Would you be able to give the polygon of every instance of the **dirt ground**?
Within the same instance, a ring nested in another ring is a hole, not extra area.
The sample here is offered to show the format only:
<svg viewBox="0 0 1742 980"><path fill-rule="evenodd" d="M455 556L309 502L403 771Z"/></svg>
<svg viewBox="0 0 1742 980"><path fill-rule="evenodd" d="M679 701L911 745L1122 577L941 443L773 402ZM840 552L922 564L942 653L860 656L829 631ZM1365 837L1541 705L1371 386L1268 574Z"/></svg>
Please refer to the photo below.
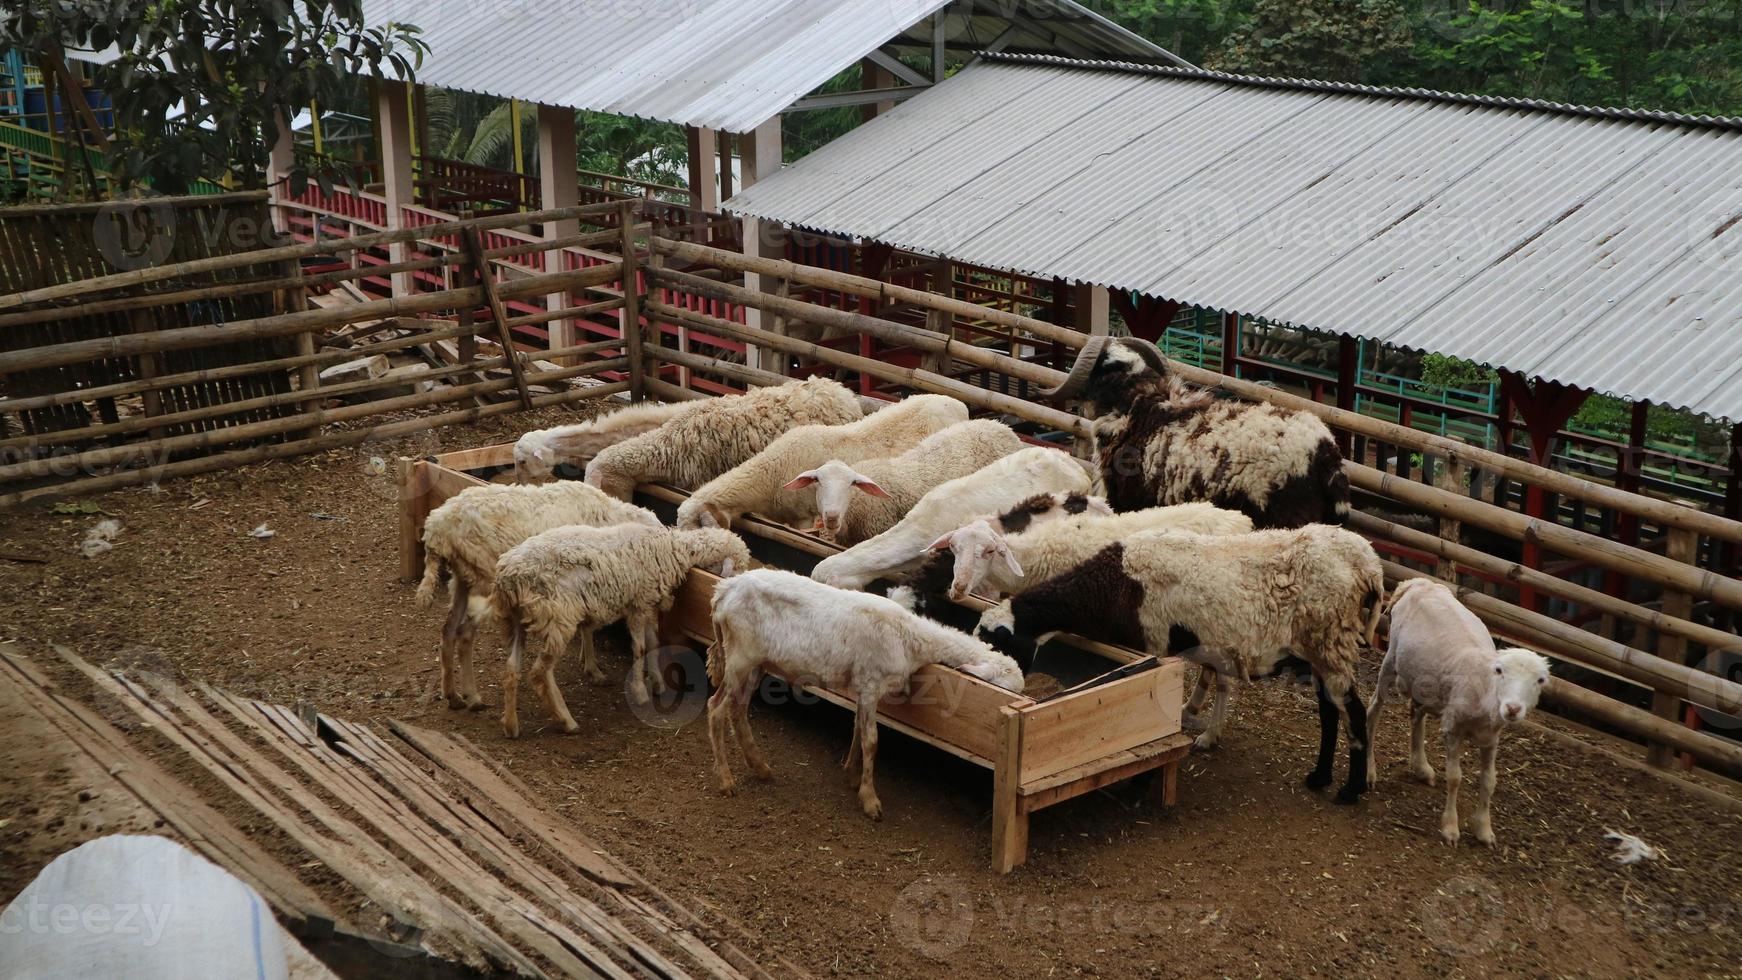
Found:
<svg viewBox="0 0 1742 980"><path fill-rule="evenodd" d="M494 712L452 713L435 700L440 612L416 607L412 584L398 581L391 459L506 441L528 424L525 417L86 499L124 524L113 551L85 559L78 544L103 514L56 514L44 503L0 515L0 640L70 645L96 663L147 668L359 720L400 718L463 733L496 753L558 811L681 901L732 916L757 936L747 953L782 956L822 976L1487 976L1742 976L1742 817L1557 731L1529 726L1505 740L1494 810L1498 848L1443 845L1436 832L1443 794L1405 778L1406 712L1390 711L1378 730L1382 782L1358 808L1339 807L1299 785L1316 745L1316 713L1306 696L1273 686L1244 692L1221 748L1184 764L1180 807L1159 811L1115 787L1036 814L1028 863L1004 878L989 871L991 774L889 732L877 761L884 822L866 821L837 766L851 732L846 714L829 706L756 706L751 718L778 777L772 785L746 781L729 800L712 791L705 725L631 712L620 684L588 686L571 656L558 674L582 733L557 735L535 699L523 711L527 737L503 740ZM101 831L145 828L78 796L83 780L6 711L0 736L0 900L8 899L54 854ZM1606 829L1632 831L1665 851L1664 859L1625 868L1611 861ZM480 638L480 674L495 705L500 645ZM601 660L619 678L626 658L608 641Z"/></svg>

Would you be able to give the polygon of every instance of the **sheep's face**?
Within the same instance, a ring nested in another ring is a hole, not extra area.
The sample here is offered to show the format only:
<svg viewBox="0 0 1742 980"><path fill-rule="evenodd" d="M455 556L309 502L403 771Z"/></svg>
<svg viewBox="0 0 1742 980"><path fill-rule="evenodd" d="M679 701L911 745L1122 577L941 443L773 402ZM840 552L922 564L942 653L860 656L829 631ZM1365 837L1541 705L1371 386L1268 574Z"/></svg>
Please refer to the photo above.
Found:
<svg viewBox="0 0 1742 980"><path fill-rule="evenodd" d="M1123 339L1109 344L1091 373L1082 394L1082 400L1092 413L1097 415L1109 409L1129 405L1141 389L1165 383L1166 377L1132 349L1131 345L1143 342Z"/></svg>
<svg viewBox="0 0 1742 980"><path fill-rule="evenodd" d="M1023 573L1005 538L984 519L974 521L937 539L931 546L932 550L950 549L954 556L954 573L947 595L954 601L961 601L968 593L982 589L995 563L1003 566L1012 576L1020 578Z"/></svg>
<svg viewBox="0 0 1742 980"><path fill-rule="evenodd" d="M993 655L995 658L963 664L960 668L963 672L970 674L1010 692L1019 693L1023 690L1024 682L1023 673L1011 656Z"/></svg>
<svg viewBox="0 0 1742 980"><path fill-rule="evenodd" d="M859 473L843 462L832 460L819 467L801 473L782 488L790 491L814 486L816 503L824 535L831 538L840 532L849 508L858 492L878 497L889 497L888 493L873 480Z"/></svg>
<svg viewBox="0 0 1742 980"><path fill-rule="evenodd" d="M1500 651L1494 662L1494 684L1496 691L1496 701L1501 723L1509 725L1521 721L1536 704L1549 678L1549 664L1546 658L1532 651L1518 648L1510 648Z"/></svg>
<svg viewBox="0 0 1742 980"><path fill-rule="evenodd" d="M540 432L525 434L514 446L514 469L517 482L523 484L537 484L548 482L553 476L555 460L554 454Z"/></svg>
<svg viewBox="0 0 1742 980"><path fill-rule="evenodd" d="M975 629L975 636L983 642L1009 657L1022 669L1032 668L1038 646L1033 640L1017 634L1014 628L1014 618L1010 601L1006 600L984 611Z"/></svg>

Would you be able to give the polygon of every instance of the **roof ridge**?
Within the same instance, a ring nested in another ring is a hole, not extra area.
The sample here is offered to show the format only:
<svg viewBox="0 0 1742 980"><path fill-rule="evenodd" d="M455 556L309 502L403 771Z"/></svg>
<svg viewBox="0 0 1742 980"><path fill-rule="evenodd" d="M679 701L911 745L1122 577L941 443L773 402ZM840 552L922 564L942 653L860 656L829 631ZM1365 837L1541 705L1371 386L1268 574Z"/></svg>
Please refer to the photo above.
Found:
<svg viewBox="0 0 1742 980"><path fill-rule="evenodd" d="M1406 98L1494 108L1527 109L1557 114L1636 122L1658 122L1706 128L1742 131L1742 117L1695 115L1667 111L1608 106L1592 106L1513 97L1450 92L1423 88L1379 86L1305 78L1285 78L1236 74L1201 68L1187 68L1099 59L1078 59L1054 55L999 52L982 52L977 56L987 61L1034 64L1105 71L1115 71L1300 91Z"/></svg>

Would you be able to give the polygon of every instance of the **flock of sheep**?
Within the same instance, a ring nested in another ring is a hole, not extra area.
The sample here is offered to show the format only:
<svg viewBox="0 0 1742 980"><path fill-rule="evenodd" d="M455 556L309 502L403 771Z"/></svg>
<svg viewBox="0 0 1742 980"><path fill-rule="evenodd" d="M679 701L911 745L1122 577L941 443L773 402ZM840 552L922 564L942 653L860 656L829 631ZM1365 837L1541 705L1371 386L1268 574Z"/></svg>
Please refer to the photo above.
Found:
<svg viewBox="0 0 1742 980"><path fill-rule="evenodd" d="M1288 669L1314 675L1322 736L1309 787L1329 786L1340 728L1348 733L1348 774L1335 799L1353 804L1376 777L1368 731L1394 681L1413 704L1412 772L1432 783L1423 745L1425 716L1439 714L1447 752L1446 840L1458 839L1459 746L1474 741L1483 760L1473 835L1493 842L1488 810L1499 730L1527 714L1548 676L1546 659L1524 650L1497 651L1485 629L1444 586L1421 579L1403 584L1390 605L1389 647L1371 714L1357 694L1356 671L1387 604L1380 562L1365 539L1341 528L1350 491L1331 432L1313 415L1221 399L1185 388L1151 344L1095 337L1083 349L1064 383L1042 397L1075 400L1093 420L1094 461L1087 467L1059 449L1029 445L999 421L970 419L963 403L941 395L916 395L865 415L860 399L833 380L813 378L724 398L626 408L589 423L527 433L514 447L517 484L469 488L432 511L425 524L426 565L418 596L429 602L446 572L453 593L441 644L442 690L451 707L482 708L471 655L478 624L499 620L508 642L501 723L510 738L520 733L516 691L529 638L533 687L567 733L578 729L555 682L555 664L578 633L589 679L604 681L593 656L592 631L622 619L632 640L631 697L645 702L664 682L647 661L660 617L693 566L724 576L714 595L708 721L719 789L733 791L727 742L733 732L754 774L771 775L748 727L747 706L765 669L835 688L855 698L859 710L850 757L865 814L882 814L873 783L877 704L928 663L955 668L1011 691L1021 691L1041 641L1061 631L1184 659L1202 666L1184 716L1202 749L1218 743L1238 683ZM819 562L809 577L757 568L731 524L745 513L812 530L846 549ZM672 529L629 501L636 485L655 481L690 490ZM969 635L925 616L928 607L973 592L995 600ZM548 481L585 463L585 481Z"/></svg>

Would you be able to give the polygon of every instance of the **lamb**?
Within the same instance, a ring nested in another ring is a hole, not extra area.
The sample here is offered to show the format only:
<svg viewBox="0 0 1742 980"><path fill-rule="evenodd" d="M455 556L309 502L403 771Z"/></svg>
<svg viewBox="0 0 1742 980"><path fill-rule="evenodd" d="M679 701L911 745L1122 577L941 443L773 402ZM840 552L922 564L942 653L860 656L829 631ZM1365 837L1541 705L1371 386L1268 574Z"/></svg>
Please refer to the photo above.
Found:
<svg viewBox="0 0 1742 980"><path fill-rule="evenodd" d="M586 422L526 432L514 445L514 473L518 483L542 483L554 478L557 469L565 465L578 468L607 447L656 428L680 414L699 407L703 402L688 401L672 403L645 402L624 407Z"/></svg>
<svg viewBox="0 0 1742 980"><path fill-rule="evenodd" d="M1067 572L1106 547L1141 531L1171 529L1210 535L1249 533L1253 521L1243 514L1200 502L1139 510L1113 516L1085 514L1050 523L1025 533L1007 535L986 519L976 520L940 537L932 545L933 551L947 549L953 556L954 572L948 592L949 599L960 601L970 592L980 592L994 599Z"/></svg>
<svg viewBox="0 0 1742 980"><path fill-rule="evenodd" d="M752 737L746 712L764 669L776 670L795 683L830 685L853 697L857 706L854 747L849 749L845 768L859 768L859 796L864 813L875 821L883 812L872 781L877 737L876 710L881 699L905 688L914 672L930 662L953 667L1012 692L1022 691L1023 677L1015 662L976 639L906 612L890 600L869 594L839 590L785 571L755 570L721 583L714 594L712 615L716 640L708 650L707 669L715 690L708 703L708 723L718 787L725 794L735 792L726 743L728 731L734 728L748 765L759 779L772 779L772 771Z"/></svg>
<svg viewBox="0 0 1742 980"><path fill-rule="evenodd" d="M754 389L742 395L699 401L658 428L604 449L586 466L586 482L620 499L630 499L636 485L643 482L666 482L691 490L742 464L795 426L843 424L859 420L863 413L857 396L830 378L814 378Z"/></svg>
<svg viewBox="0 0 1742 980"><path fill-rule="evenodd" d="M1168 371L1166 359L1153 345L1134 339L1097 336L1086 342L1065 381L1040 396L1058 399L1081 397L1093 419L1093 435L1097 488L1118 512L1203 500L1247 514L1256 528L1290 528L1316 522L1342 524L1348 512L1349 488L1340 453L1326 425L1314 416L1269 405L1215 399L1210 392L1192 391Z"/></svg>
<svg viewBox="0 0 1742 980"><path fill-rule="evenodd" d="M466 488L431 511L425 520L422 537L425 553L424 572L416 594L419 605L430 605L444 572L451 574L451 599L441 645L442 693L451 708L482 709L472 657L476 628L491 618L487 597L492 589L497 561L503 553L540 531L571 524L599 525L632 524L661 527L659 519L650 511L612 499L594 488L567 480L540 486L492 485ZM583 664L596 682L604 679L589 650Z"/></svg>
<svg viewBox="0 0 1742 980"><path fill-rule="evenodd" d="M867 460L854 467L837 459L801 473L783 487L791 491L814 485L823 538L846 544L860 543L890 528L902 519L925 494L943 482L965 476L1024 448L1019 436L1007 426L994 420L973 420L952 425L929 436L899 455Z"/></svg>
<svg viewBox="0 0 1742 980"><path fill-rule="evenodd" d="M821 560L810 573L814 580L844 589L861 589L879 577L902 575L917 569L926 558L928 547L937 537L979 515L1004 511L1036 497L1053 493L1074 494L1088 506L1085 494L1090 482L1083 468L1064 451L1034 446L1006 456L969 475L945 482L924 495L897 525L842 552Z"/></svg>
<svg viewBox="0 0 1742 980"><path fill-rule="evenodd" d="M593 631L625 618L633 645L629 677L631 697L638 704L648 703L648 651L658 647L657 618L694 566L703 566L726 576L749 565L748 549L738 536L716 529L674 531L629 524L603 528L579 526L557 528L537 534L504 553L497 565L490 605L504 624L510 653L504 675L503 729L508 738L518 737L517 688L522 656L529 634L539 646L532 665L532 683L567 734L579 730L555 682L555 665L578 630L586 660L593 661ZM653 690L664 691L663 678L652 673Z"/></svg>
<svg viewBox="0 0 1742 980"><path fill-rule="evenodd" d="M684 528L711 526L726 528L739 516L752 510L768 519L789 524L809 524L815 518L814 495L783 488L795 475L834 459L847 463L899 454L937 431L967 419L967 409L960 401L941 395L914 395L857 421L840 426L806 425L788 431L747 461L698 488L678 509L677 526Z"/></svg>
<svg viewBox="0 0 1742 980"><path fill-rule="evenodd" d="M1033 663L1037 639L1061 630L1161 653L1173 646L1187 646L1180 655L1214 671L1218 687L1210 718L1196 745L1208 749L1218 741L1234 684L1247 677L1268 675L1292 656L1304 662L1315 676L1320 718L1319 762L1305 782L1316 790L1330 784L1340 715L1350 738L1350 770L1336 801L1354 804L1367 786L1366 715L1356 688L1356 670L1363 641L1370 646L1385 594L1381 566L1369 544L1356 534L1321 524L1298 528L1209 537L1180 531L1146 531L1109 546L1069 572L1031 587L983 613L976 634L1027 667ZM1194 694L1193 713L1202 704Z"/></svg>
<svg viewBox="0 0 1742 980"><path fill-rule="evenodd" d="M1415 776L1431 786L1436 778L1423 747L1427 715L1440 715L1446 762L1446 801L1441 820L1442 839L1454 845L1460 836L1457 800L1461 779L1460 751L1467 740L1478 745L1481 767L1477 805L1471 819L1472 833L1481 844L1494 844L1489 804L1496 781L1496 753L1501 730L1522 720L1536 703L1550 676L1547 659L1521 647L1497 650L1487 629L1443 584L1421 577L1400 584L1393 593L1390 608L1389 642L1368 719L1374 726L1393 682L1410 699L1412 722L1410 769ZM1377 763L1370 749L1368 782L1376 781Z"/></svg>

